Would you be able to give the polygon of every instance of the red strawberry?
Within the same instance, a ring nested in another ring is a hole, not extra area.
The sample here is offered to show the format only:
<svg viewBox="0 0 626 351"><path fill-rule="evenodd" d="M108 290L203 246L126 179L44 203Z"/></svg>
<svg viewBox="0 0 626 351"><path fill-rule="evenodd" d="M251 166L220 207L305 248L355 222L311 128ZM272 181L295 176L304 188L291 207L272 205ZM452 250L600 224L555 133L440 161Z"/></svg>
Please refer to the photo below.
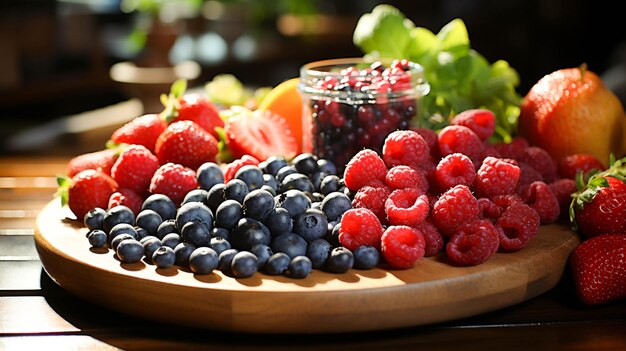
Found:
<svg viewBox="0 0 626 351"><path fill-rule="evenodd" d="M121 188L127 188L140 195L147 194L150 181L155 171L159 168L160 164L158 158L154 155L144 145L129 145L127 149L123 151L116 161L111 170L111 175L117 182Z"/></svg>
<svg viewBox="0 0 626 351"><path fill-rule="evenodd" d="M61 198L62 205L69 205L70 210L75 214L78 220L82 220L87 212L94 208L99 207L105 209L108 205L108 201L112 193L117 190L118 184L108 175L100 171L92 169L88 169L80 172L70 179L67 177L60 177L57 179L59 186L57 193Z"/></svg>
<svg viewBox="0 0 626 351"><path fill-rule="evenodd" d="M67 173L70 178L83 170L90 169L99 170L109 175L111 174L111 169L118 156L118 151L114 149L106 149L83 154L73 157L68 163L68 169Z"/></svg>
<svg viewBox="0 0 626 351"><path fill-rule="evenodd" d="M587 184L583 184L582 176L577 176L577 184L579 191L572 195L574 199L570 208L570 218L578 230L587 237L592 237L603 234L616 233L624 233L626 226L626 169L626 157L620 160L611 162L611 166L605 171L596 174L590 177Z"/></svg>
<svg viewBox="0 0 626 351"><path fill-rule="evenodd" d="M297 153L298 145L284 118L269 111L262 111L258 110L252 111L242 108L229 118L225 128L226 142L234 158L239 158L246 154L250 155L261 161L266 159L271 156L283 156L288 159L293 158Z"/></svg>
<svg viewBox="0 0 626 351"><path fill-rule="evenodd" d="M114 131L111 137L111 141L117 144L136 144L143 145L152 152L154 152L155 144L158 137L167 127L166 121L156 114L147 114L135 118L121 127Z"/></svg>
<svg viewBox="0 0 626 351"><path fill-rule="evenodd" d="M145 199L141 196L132 190L127 188L118 188L118 190L111 194L108 203L107 208L112 208L118 205L123 205L131 209L136 216L141 210L142 204Z"/></svg>
<svg viewBox="0 0 626 351"><path fill-rule="evenodd" d="M591 305L601 304L626 297L626 236L624 231L623 234L612 234L602 235L586 240L575 248L570 257L570 267L578 295L583 303Z"/></svg>
<svg viewBox="0 0 626 351"><path fill-rule="evenodd" d="M155 153L161 165L168 162L177 163L195 170L201 165L206 162L215 162L218 151L218 142L214 137L192 121L186 120L174 122L169 125L165 131L158 138L155 149Z"/></svg>
<svg viewBox="0 0 626 351"><path fill-rule="evenodd" d="M151 194L163 194L168 196L178 207L188 192L198 187L196 176L196 173L191 169L175 163L166 163L159 168L152 177L149 189Z"/></svg>
<svg viewBox="0 0 626 351"><path fill-rule="evenodd" d="M584 174L594 169L601 171L605 170L604 166L595 156L588 154L584 154L575 154L564 157L559 160L557 164L558 170L558 175L563 178L575 179L576 174L580 171L583 171Z"/></svg>
<svg viewBox="0 0 626 351"><path fill-rule="evenodd" d="M232 179L233 179L238 170L242 167L246 165L257 165L261 162L252 156L248 155L244 155L239 159L234 160L226 165L224 169L224 181L227 182Z"/></svg>

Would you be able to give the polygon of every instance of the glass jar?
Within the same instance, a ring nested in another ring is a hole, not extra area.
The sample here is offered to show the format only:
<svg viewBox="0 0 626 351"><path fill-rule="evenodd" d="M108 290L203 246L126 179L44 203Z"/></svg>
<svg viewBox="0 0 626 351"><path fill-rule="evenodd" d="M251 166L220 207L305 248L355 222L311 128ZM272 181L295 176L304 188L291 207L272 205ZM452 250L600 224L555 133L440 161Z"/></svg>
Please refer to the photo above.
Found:
<svg viewBox="0 0 626 351"><path fill-rule="evenodd" d="M301 67L299 91L303 99L303 150L332 161L341 172L349 160L360 150L368 148L380 153L385 139L394 130L408 129L412 120L417 116L420 98L428 93L430 88L423 75L423 68L418 64L404 60L379 60L375 61L358 58L347 58L312 62Z"/></svg>

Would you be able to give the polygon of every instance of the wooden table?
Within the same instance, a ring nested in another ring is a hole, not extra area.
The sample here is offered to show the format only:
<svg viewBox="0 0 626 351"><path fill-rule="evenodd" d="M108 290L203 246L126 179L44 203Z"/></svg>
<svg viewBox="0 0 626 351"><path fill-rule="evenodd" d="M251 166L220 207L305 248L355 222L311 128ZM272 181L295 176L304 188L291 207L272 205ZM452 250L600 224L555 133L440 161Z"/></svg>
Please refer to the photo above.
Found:
<svg viewBox="0 0 626 351"><path fill-rule="evenodd" d="M510 350L626 350L626 300L589 308L577 301L569 274L565 274L557 286L543 295L501 310L465 319L432 325L376 332L323 335L250 335L186 328L133 318L84 301L70 294L54 283L43 270L33 240L35 217L51 199L56 189L55 175L65 171L66 158L36 157L0 158L0 350L51 350L168 349L250 350L255 349L280 350L322 350L434 349L449 350L487 349Z"/></svg>

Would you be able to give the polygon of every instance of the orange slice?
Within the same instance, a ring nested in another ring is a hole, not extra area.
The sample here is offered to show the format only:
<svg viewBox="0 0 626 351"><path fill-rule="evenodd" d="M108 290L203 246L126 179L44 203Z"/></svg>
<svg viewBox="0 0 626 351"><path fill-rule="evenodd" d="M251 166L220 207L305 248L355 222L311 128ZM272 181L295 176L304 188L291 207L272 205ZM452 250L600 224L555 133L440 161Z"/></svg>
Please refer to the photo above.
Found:
<svg viewBox="0 0 626 351"><path fill-rule="evenodd" d="M300 153L302 148L302 130L303 108L303 101L301 96L298 91L299 78L291 78L275 86L266 96L258 106L258 110L268 110L283 117L286 121L293 134L298 145L298 153Z"/></svg>

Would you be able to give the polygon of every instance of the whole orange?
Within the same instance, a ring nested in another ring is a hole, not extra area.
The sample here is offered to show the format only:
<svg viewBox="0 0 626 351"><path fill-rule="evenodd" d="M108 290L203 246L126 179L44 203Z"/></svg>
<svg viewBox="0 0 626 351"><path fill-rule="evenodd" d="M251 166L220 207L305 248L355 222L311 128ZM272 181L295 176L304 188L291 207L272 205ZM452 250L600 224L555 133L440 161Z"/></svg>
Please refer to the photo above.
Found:
<svg viewBox="0 0 626 351"><path fill-rule="evenodd" d="M540 79L530 90L524 98L518 123L518 134L526 139L532 144L543 148L556 159L578 153L589 153L607 165L611 153L620 158L626 151L626 118L622 104L615 94L607 88L598 76L584 66L576 68L567 68L558 70Z"/></svg>

